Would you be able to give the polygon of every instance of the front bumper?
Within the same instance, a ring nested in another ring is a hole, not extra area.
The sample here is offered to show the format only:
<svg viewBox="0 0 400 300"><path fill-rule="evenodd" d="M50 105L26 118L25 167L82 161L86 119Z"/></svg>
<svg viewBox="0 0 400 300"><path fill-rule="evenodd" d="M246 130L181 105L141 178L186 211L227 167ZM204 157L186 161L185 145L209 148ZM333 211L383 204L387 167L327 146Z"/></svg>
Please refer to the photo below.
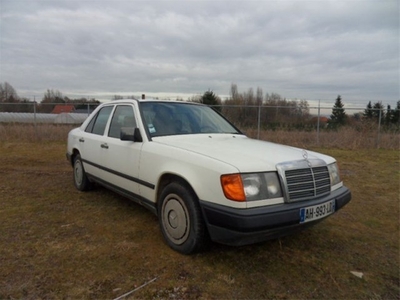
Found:
<svg viewBox="0 0 400 300"><path fill-rule="evenodd" d="M300 209L306 207L317 205L332 200L336 201L335 212L347 204L351 199L351 193L349 189L343 186L324 197L307 201L275 205L246 209L238 209L219 205L204 201L200 201L204 217L211 239L216 242L229 245L237 245L235 246L250 244L280 237L299 231L317 223L325 218L310 222L300 224Z"/></svg>

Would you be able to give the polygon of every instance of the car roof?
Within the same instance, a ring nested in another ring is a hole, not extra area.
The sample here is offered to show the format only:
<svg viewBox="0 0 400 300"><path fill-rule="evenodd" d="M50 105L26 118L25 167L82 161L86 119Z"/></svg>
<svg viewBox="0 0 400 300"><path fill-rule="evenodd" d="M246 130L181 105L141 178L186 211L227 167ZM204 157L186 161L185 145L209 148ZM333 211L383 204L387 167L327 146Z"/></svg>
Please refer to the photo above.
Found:
<svg viewBox="0 0 400 300"><path fill-rule="evenodd" d="M146 99L130 99L112 100L113 101L102 103L105 104L109 104L128 103L132 103L137 102L142 103L151 102L170 103L180 103L187 104L204 105L202 104L197 102L193 102L180 100L162 100L150 98Z"/></svg>

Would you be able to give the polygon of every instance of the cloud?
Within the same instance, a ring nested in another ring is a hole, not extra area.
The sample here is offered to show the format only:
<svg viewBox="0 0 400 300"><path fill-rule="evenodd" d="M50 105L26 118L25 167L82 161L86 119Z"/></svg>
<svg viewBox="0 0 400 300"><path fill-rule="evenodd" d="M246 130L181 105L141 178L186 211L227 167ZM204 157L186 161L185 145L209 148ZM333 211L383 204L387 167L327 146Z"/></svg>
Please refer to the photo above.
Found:
<svg viewBox="0 0 400 300"><path fill-rule="evenodd" d="M65 94L134 93L153 93L198 94L210 89L221 95L228 95L231 83L236 83L241 90L260 87L267 93L275 92L289 98L334 100L339 93L343 100L362 105L369 100L381 100L393 104L399 99L399 6L397 1L189 1L18 1L2 0L1 5L1 50L0 81L10 82L20 94L30 95L43 92L49 88L57 89Z"/></svg>

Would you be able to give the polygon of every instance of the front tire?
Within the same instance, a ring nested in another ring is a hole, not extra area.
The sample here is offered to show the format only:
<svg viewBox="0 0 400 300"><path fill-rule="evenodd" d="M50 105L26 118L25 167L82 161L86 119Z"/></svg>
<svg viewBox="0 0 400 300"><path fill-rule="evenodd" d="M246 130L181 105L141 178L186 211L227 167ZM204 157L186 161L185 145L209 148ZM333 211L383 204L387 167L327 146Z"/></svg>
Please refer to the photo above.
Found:
<svg viewBox="0 0 400 300"><path fill-rule="evenodd" d="M160 225L162 233L168 245L173 249L184 254L190 254L198 251L204 247L206 243L207 237L204 221L201 212L197 199L193 192L181 184L176 182L172 182L166 186L162 192L159 200L158 211Z"/></svg>
<svg viewBox="0 0 400 300"><path fill-rule="evenodd" d="M74 160L73 170L73 174L74 184L77 189L81 191L86 191L90 189L91 187L91 183L87 177L86 173L84 169L82 160L80 155L78 154L77 154Z"/></svg>

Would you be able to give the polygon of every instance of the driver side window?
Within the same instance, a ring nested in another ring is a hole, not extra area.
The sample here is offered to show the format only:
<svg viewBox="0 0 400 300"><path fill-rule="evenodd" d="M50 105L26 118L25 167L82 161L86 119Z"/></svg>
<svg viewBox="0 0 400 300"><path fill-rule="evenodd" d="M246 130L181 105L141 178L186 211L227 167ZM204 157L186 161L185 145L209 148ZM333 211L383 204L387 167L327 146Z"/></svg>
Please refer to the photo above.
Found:
<svg viewBox="0 0 400 300"><path fill-rule="evenodd" d="M137 127L132 106L128 105L118 105L115 110L111 122L108 134L109 137L118 138L120 138L120 134L122 126L123 127L128 127L133 128Z"/></svg>

